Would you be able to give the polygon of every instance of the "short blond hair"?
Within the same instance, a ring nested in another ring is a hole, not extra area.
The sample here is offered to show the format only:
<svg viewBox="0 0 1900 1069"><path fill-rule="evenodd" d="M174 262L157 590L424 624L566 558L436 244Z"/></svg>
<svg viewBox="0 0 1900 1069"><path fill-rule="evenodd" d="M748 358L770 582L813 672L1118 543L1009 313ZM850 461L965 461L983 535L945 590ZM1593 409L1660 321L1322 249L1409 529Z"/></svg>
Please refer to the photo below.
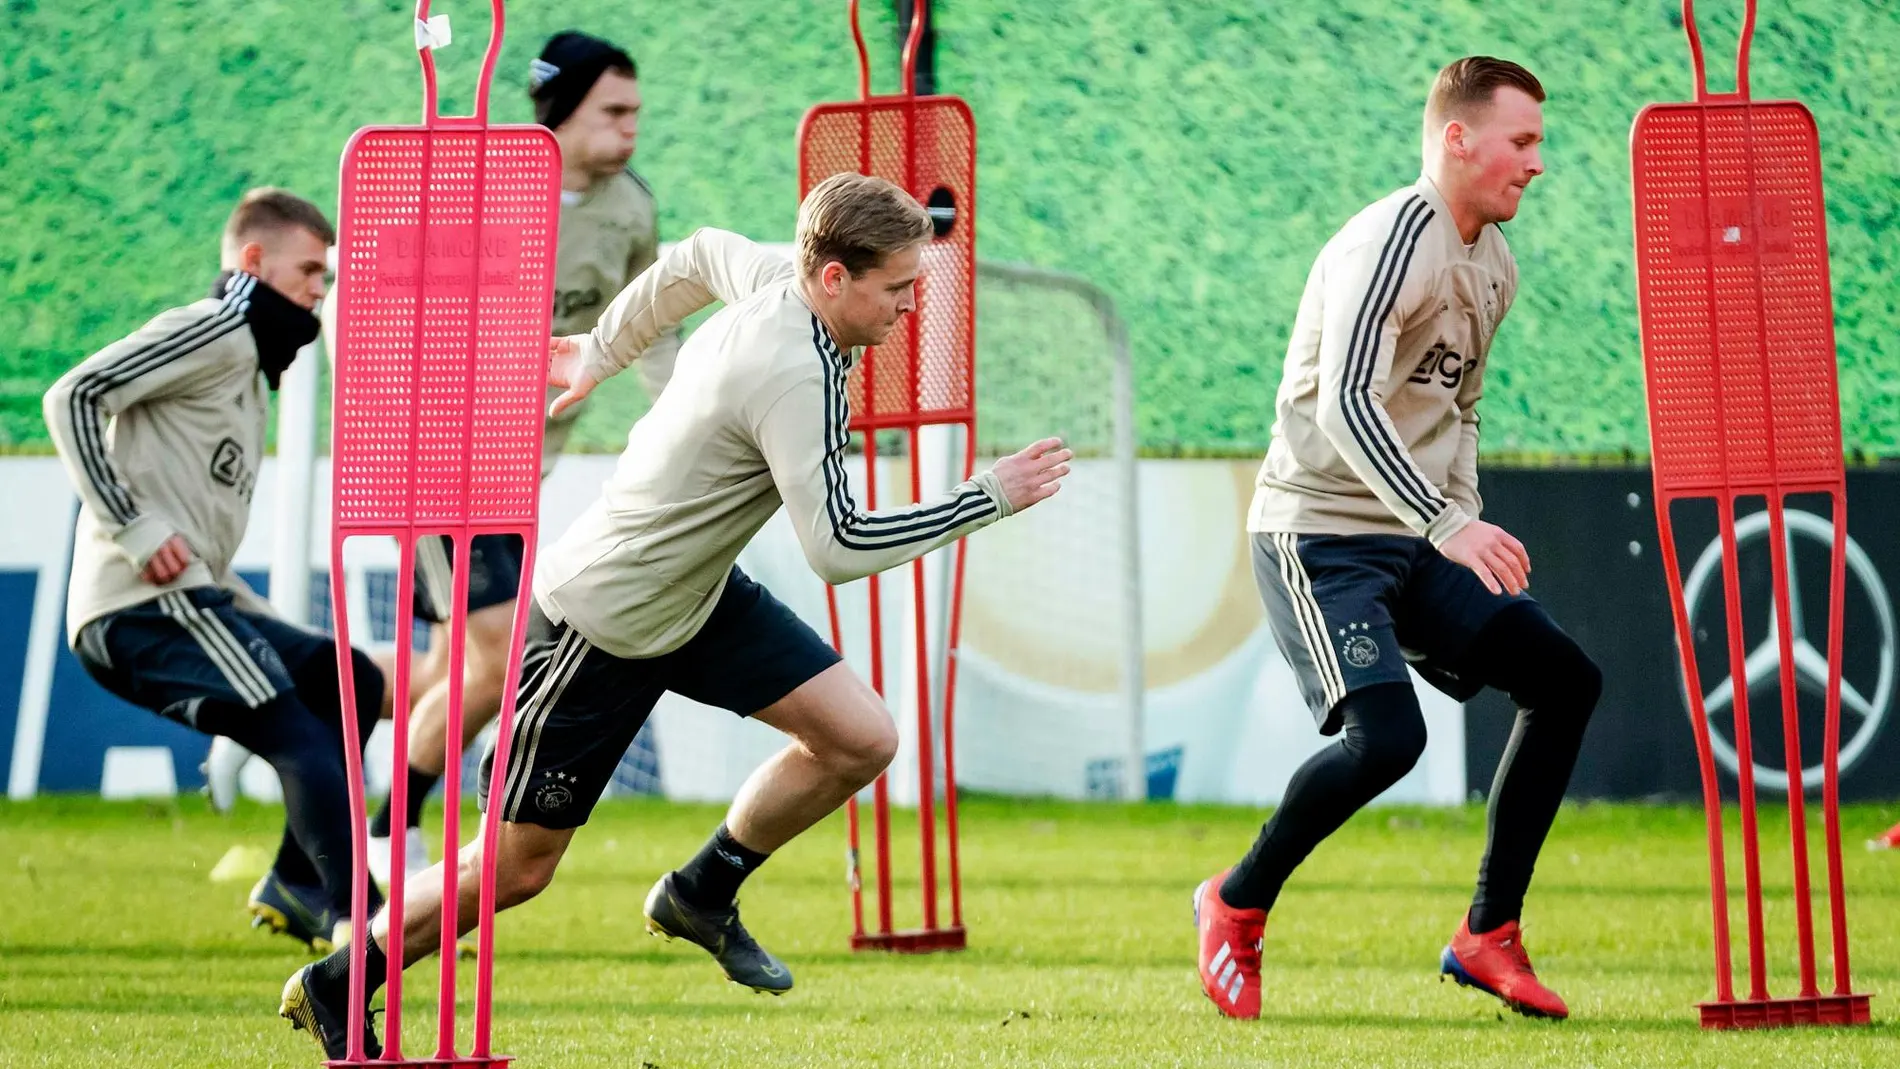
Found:
<svg viewBox="0 0 1900 1069"><path fill-rule="evenodd" d="M882 263L885 257L926 241L932 233L931 219L924 208L904 190L885 179L844 172L821 181L806 195L799 209L796 228L799 271L804 277L816 277L828 262L838 261L856 278Z"/></svg>
<svg viewBox="0 0 1900 1069"><path fill-rule="evenodd" d="M246 191L227 220L223 234L225 244L237 247L268 233L276 233L295 228L305 229L328 245L335 245L337 232L324 213L312 202L287 190L276 187L258 187Z"/></svg>
<svg viewBox="0 0 1900 1069"><path fill-rule="evenodd" d="M1494 102L1496 90L1503 88L1516 88L1541 104L1546 100L1545 91L1538 79L1526 68L1514 62L1487 56L1468 56L1452 62L1438 73L1429 94L1425 111L1425 120L1428 127L1437 127L1454 119L1470 121Z"/></svg>

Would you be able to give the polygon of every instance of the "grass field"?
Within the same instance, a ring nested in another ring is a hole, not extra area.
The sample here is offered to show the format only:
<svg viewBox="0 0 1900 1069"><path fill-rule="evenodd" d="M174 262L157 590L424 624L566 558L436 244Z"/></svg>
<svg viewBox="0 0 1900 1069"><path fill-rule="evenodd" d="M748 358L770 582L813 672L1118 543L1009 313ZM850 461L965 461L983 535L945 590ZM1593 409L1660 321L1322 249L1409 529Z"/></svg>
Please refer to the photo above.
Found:
<svg viewBox="0 0 1900 1069"><path fill-rule="evenodd" d="M1890 823L1895 812L1865 807L1845 813L1858 988L1880 993L1871 1029L1704 1035L1695 1025L1692 1004L1712 990L1700 813L1691 809L1587 806L1565 810L1549 843L1526 923L1540 973L1569 999L1575 1017L1561 1025L1501 1015L1490 999L1434 980L1436 953L1462 910L1483 838L1483 811L1373 810L1324 846L1288 888L1267 931L1265 1019L1247 1024L1219 1019L1194 982L1187 896L1196 880L1242 851L1260 815L1239 809L978 802L966 806L965 862L972 947L960 955L902 959L848 954L839 819L784 851L748 886L743 905L752 928L794 968L799 988L782 1000L759 997L724 983L699 951L646 938L638 909L651 880L684 857L719 818L712 808L618 801L598 812L547 896L505 916L498 931L497 1044L526 1069L555 1067L886 1066L1890 1066L1900 1063L1891 999L1900 987L1900 856L1866 854L1857 843ZM206 874L233 842L272 845L278 814L255 806L221 819L194 799L162 806L59 799L0 806L0 1064L13 1069L94 1066L313 1066L316 1048L273 1016L280 982L305 959L292 944L242 927L243 884L211 884ZM1775 944L1770 976L1784 990L1792 959L1787 936ZM1785 889L1768 915L1774 933L1793 929ZM433 1027L411 1017L410 1053ZM1785 823L1765 822L1765 835L1785 843ZM430 988L430 973L411 970L411 987ZM1770 864L1769 879L1785 888L1786 871Z"/></svg>

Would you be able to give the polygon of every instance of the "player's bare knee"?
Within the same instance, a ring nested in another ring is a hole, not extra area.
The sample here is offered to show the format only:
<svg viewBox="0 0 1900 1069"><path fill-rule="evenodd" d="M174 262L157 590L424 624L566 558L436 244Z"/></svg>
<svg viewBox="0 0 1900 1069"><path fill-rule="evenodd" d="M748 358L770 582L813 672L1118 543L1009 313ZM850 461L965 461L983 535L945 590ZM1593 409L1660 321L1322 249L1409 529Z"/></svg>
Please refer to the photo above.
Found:
<svg viewBox="0 0 1900 1069"><path fill-rule="evenodd" d="M469 615L465 662L463 675L467 709L484 711L491 717L502 701L513 637L514 601L481 609Z"/></svg>
<svg viewBox="0 0 1900 1069"><path fill-rule="evenodd" d="M557 863L553 860L537 860L518 864L507 873L504 881L499 870L497 876L497 908L504 909L520 905L536 897L551 884Z"/></svg>
<svg viewBox="0 0 1900 1069"><path fill-rule="evenodd" d="M879 719L874 737L868 740L864 748L863 757L866 783L874 779L886 769L895 758L900 743L894 722Z"/></svg>
<svg viewBox="0 0 1900 1069"><path fill-rule="evenodd" d="M466 638L471 659L479 657L485 660L500 660L505 663L512 639L516 603L512 600L483 608L469 614L466 620Z"/></svg>
<svg viewBox="0 0 1900 1069"><path fill-rule="evenodd" d="M496 867L496 886L497 908L510 908L526 902L542 893L552 882L561 857L561 852L516 851L503 854ZM464 858L462 879L480 879L480 859Z"/></svg>
<svg viewBox="0 0 1900 1069"><path fill-rule="evenodd" d="M840 777L862 785L872 782L889 766L898 751L898 737L895 725L880 706L874 715L863 717L850 733L842 735L832 745L831 752L819 755L838 772Z"/></svg>
<svg viewBox="0 0 1900 1069"><path fill-rule="evenodd" d="M489 658L478 661L472 659L464 674L465 716L479 719L484 722L493 716L501 704L506 678L506 660L497 663Z"/></svg>

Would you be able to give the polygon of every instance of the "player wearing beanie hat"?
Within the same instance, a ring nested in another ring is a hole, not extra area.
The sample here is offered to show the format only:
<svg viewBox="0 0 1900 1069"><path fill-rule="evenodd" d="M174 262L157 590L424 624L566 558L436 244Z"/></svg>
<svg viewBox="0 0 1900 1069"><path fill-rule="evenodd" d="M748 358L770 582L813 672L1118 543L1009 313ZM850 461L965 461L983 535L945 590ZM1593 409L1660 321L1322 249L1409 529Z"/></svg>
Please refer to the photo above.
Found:
<svg viewBox="0 0 1900 1069"><path fill-rule="evenodd" d="M556 336L590 332L610 299L658 257L657 205L650 186L628 166L635 147L642 101L634 59L616 44L569 29L551 36L530 68L529 92L537 121L551 129L563 153L563 188L552 328ZM426 866L429 856L419 828L423 804L442 773L448 702L447 627L454 589L450 553L431 539L418 546L417 615L434 622L429 656L411 685L409 812L395 815L387 803L371 822L371 868L387 882L388 838L405 819L410 839L405 858L412 867ZM464 737L458 752L495 716L502 698L522 556L518 537L481 535L472 546L464 678ZM649 348L637 366L650 398L657 398L670 377L679 341L671 332ZM569 409L545 428L543 474L552 470L579 413Z"/></svg>

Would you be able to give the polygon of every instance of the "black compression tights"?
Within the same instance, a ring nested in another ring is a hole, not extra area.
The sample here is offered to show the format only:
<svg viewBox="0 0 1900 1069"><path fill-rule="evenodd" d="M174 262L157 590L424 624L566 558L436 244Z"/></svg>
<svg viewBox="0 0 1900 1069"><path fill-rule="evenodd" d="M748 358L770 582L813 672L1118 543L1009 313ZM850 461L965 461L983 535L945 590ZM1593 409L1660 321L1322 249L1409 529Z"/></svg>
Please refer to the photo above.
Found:
<svg viewBox="0 0 1900 1069"><path fill-rule="evenodd" d="M228 737L269 762L281 780L286 810L286 828L273 869L283 881L304 886L321 886L333 908L347 910L351 896L351 834L348 787L341 741L341 710L333 660L300 674L296 691L282 694L257 709L224 702L204 702L193 719L199 730ZM360 747L376 723L382 688L381 672L359 652L353 659ZM379 898L372 882L371 898Z"/></svg>
<svg viewBox="0 0 1900 1069"><path fill-rule="evenodd" d="M1534 604L1523 603L1503 609L1475 638L1461 673L1508 693L1520 709L1491 791L1487 850L1481 864L1471 920L1473 931L1486 931L1518 917L1539 851L1566 789L1585 727L1601 691L1601 673L1579 647ZM1270 909L1288 877L1314 848L1359 809L1407 774L1427 743L1424 720L1411 684L1390 682L1355 691L1341 702L1342 737L1304 763L1291 780L1283 800L1244 859L1231 871L1221 889L1222 900L1234 907Z"/></svg>

